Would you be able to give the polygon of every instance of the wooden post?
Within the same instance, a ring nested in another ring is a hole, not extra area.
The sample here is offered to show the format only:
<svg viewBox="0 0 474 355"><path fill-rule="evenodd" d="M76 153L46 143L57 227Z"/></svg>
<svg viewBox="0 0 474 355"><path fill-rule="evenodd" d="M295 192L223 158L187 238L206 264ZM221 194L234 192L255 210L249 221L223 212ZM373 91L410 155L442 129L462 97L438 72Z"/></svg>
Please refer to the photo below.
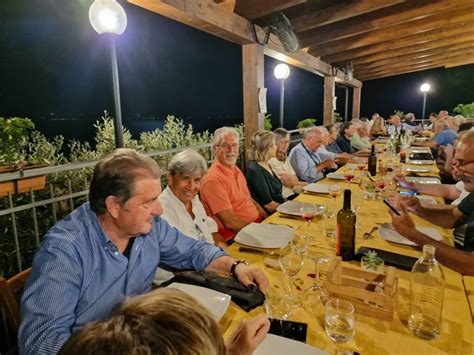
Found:
<svg viewBox="0 0 474 355"><path fill-rule="evenodd" d="M260 113L259 104L259 89L264 87L264 51L262 46L257 44L242 45L243 75L243 94L244 116L244 120L245 142L244 146L246 154L249 150L250 146L250 139L253 133L258 130L264 129L264 113ZM248 156L249 155L245 154L246 162L245 166L247 166Z"/></svg>
<svg viewBox="0 0 474 355"><path fill-rule="evenodd" d="M354 87L353 90L353 94L352 113L352 118L360 118L360 107L361 91L361 87Z"/></svg>
<svg viewBox="0 0 474 355"><path fill-rule="evenodd" d="M324 81L324 91L323 120L323 124L326 125L333 123L333 112L334 110L333 103L335 91L335 76L325 76Z"/></svg>

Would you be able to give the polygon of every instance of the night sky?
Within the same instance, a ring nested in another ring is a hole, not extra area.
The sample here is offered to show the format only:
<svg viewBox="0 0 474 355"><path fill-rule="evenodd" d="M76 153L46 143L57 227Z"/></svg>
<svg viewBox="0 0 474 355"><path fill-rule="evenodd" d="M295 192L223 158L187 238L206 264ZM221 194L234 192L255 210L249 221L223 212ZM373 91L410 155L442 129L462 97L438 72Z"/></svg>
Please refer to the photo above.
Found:
<svg viewBox="0 0 474 355"><path fill-rule="evenodd" d="M3 0L0 14L0 116L25 116L33 119L38 129L50 137L59 134L72 138L91 141L94 134L93 123L101 116L104 109L114 112L110 70L110 60L107 40L94 32L88 20L88 9L93 0ZM161 127L163 118L172 113L192 124L196 131L213 130L219 126L240 123L243 115L241 47L237 45L173 21L125 2L124 7L128 17L127 31L117 40L117 49L124 125L136 136L142 131ZM365 82L362 91L361 115L368 116L375 111L387 116L397 108L421 116L422 97L417 91L420 84L429 79L435 91L428 97L427 111L451 110L456 104L474 101L474 65L447 70L439 69ZM323 77L292 67L285 86L285 128L294 129L298 120L310 117L322 122L323 102ZM265 57L265 85L268 89L267 99L268 109L276 128L279 112L279 82L273 77L273 68L279 61ZM336 88L337 110L344 116L344 88ZM349 114L353 103L349 100Z"/></svg>

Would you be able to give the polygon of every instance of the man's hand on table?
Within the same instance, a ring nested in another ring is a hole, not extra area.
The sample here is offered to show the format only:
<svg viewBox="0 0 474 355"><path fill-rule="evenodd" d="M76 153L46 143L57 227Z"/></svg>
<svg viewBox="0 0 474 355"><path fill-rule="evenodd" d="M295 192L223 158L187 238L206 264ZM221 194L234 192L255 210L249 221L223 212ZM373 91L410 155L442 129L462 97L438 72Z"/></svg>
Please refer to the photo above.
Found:
<svg viewBox="0 0 474 355"><path fill-rule="evenodd" d="M269 285L269 281L267 277L261 269L251 266L243 264L245 263L241 263L236 266L234 273L239 282L246 286L252 285L257 285L262 292L265 293Z"/></svg>
<svg viewBox="0 0 474 355"><path fill-rule="evenodd" d="M264 313L250 319L245 319L241 321L226 343L227 355L237 355L252 354L254 351L262 342L266 337L270 328L270 322Z"/></svg>
<svg viewBox="0 0 474 355"><path fill-rule="evenodd" d="M398 209L400 216L396 215L391 209L389 212L392 218L392 224L395 231L396 231L405 237L411 240L410 236L412 233L417 231L414 223L412 219L409 214L404 202L400 202L398 205Z"/></svg>

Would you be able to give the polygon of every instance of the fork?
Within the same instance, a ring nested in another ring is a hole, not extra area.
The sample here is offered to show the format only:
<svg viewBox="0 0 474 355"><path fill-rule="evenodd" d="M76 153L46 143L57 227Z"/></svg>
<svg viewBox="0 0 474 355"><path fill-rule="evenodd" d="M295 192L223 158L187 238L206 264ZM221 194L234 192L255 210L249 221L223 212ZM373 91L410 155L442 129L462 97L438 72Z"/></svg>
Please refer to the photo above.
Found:
<svg viewBox="0 0 474 355"><path fill-rule="evenodd" d="M370 232L365 232L363 235L363 239L372 239L374 236L372 234L374 231L378 229L378 226L374 226L371 230Z"/></svg>

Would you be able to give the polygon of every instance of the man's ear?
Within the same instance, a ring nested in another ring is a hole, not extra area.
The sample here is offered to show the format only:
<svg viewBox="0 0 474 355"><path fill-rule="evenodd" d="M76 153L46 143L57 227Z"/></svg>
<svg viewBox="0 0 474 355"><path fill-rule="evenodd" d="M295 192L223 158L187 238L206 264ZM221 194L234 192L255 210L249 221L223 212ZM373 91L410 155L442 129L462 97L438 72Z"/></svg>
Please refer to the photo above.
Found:
<svg viewBox="0 0 474 355"><path fill-rule="evenodd" d="M166 175L167 180L167 184L168 186L172 184L172 179L173 179L170 173L168 172Z"/></svg>
<svg viewBox="0 0 474 355"><path fill-rule="evenodd" d="M121 207L119 199L115 196L109 195L105 200L105 202L106 208L109 214L114 218L118 218L119 210L120 212Z"/></svg>

